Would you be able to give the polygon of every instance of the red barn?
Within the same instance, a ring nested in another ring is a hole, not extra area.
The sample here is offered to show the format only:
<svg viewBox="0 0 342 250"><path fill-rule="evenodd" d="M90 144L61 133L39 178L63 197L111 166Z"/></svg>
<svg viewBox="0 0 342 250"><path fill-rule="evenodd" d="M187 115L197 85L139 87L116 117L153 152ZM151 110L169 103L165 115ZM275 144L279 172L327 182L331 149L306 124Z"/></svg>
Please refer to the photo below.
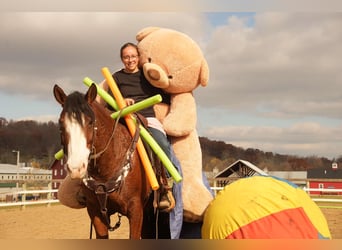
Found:
<svg viewBox="0 0 342 250"><path fill-rule="evenodd" d="M309 185L309 188L324 189L342 189L342 169L338 168L336 163L333 163L332 167L331 168L323 169L309 169L307 172L307 177ZM330 194L338 195L342 195L342 192L331 192L324 190L321 191L310 191L311 196L312 195L332 195Z"/></svg>
<svg viewBox="0 0 342 250"><path fill-rule="evenodd" d="M59 160L54 160L54 161L50 167L50 168L52 171L52 189L58 189L62 180L66 177L67 173L67 172L64 166L63 159Z"/></svg>

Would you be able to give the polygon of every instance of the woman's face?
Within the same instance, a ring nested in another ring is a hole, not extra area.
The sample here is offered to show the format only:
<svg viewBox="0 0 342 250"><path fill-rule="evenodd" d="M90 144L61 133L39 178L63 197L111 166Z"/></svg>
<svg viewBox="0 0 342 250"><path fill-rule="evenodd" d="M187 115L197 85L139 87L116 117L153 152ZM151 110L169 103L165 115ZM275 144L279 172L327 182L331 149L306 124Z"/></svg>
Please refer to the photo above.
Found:
<svg viewBox="0 0 342 250"><path fill-rule="evenodd" d="M129 46L122 50L122 56L121 58L125 68L126 73L127 72L133 73L137 71L138 71L138 67L139 59L138 52L135 47Z"/></svg>

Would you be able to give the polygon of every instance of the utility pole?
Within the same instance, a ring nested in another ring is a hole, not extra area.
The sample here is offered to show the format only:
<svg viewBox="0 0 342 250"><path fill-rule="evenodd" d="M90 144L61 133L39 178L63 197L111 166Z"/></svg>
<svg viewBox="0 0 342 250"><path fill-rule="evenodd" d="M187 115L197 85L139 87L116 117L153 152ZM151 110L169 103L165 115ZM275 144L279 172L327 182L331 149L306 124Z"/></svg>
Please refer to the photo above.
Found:
<svg viewBox="0 0 342 250"><path fill-rule="evenodd" d="M16 186L17 191L19 191L19 172L20 156L20 151L18 150L12 150L13 153L17 153L17 164L16 179L17 179Z"/></svg>

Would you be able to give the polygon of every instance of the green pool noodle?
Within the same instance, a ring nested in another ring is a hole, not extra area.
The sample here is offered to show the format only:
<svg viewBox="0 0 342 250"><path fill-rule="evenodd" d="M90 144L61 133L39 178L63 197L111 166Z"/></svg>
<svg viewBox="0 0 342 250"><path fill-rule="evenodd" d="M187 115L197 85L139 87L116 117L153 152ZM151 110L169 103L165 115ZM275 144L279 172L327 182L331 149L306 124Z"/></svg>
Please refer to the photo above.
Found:
<svg viewBox="0 0 342 250"><path fill-rule="evenodd" d="M99 96L103 99L115 110L120 110L118 105L111 95L109 94L97 84L89 78L87 77L85 77L83 81L83 83L89 87L94 83L95 84L97 88L97 92Z"/></svg>
<svg viewBox="0 0 342 250"><path fill-rule="evenodd" d="M59 160L63 158L64 154L63 149L59 150L56 154L55 152L54 158L55 156L55 159Z"/></svg>
<svg viewBox="0 0 342 250"><path fill-rule="evenodd" d="M132 105L127 106L123 109L121 111L117 111L111 114L111 116L114 120L115 119L119 117L123 117L131 113L138 112L138 111L146 108L162 101L162 98L160 94L153 96L142 101L136 103Z"/></svg>

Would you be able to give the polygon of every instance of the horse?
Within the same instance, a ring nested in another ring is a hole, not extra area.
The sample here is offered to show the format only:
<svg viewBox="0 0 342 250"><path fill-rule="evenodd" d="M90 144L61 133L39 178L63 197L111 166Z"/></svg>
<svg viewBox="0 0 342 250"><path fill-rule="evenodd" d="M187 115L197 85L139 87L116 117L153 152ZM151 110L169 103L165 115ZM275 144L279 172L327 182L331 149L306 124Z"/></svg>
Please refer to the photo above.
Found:
<svg viewBox="0 0 342 250"><path fill-rule="evenodd" d="M56 84L53 89L55 99L62 107L59 119L61 142L66 160L65 164L71 179L83 179L81 191L85 197L88 215L95 230L97 239L109 239L109 230L116 229L110 225L110 216L117 213L128 217L130 230L129 235L130 239L152 238L156 236L157 224L153 224L156 218L153 206L153 193L145 174L144 170L135 146L138 139L139 131L133 136L129 133L126 125L117 119L115 120L110 117L110 111L95 100L97 95L97 88L95 84L91 85L85 94L75 91L68 95ZM170 238L167 213L161 213L159 229L161 238Z"/></svg>

